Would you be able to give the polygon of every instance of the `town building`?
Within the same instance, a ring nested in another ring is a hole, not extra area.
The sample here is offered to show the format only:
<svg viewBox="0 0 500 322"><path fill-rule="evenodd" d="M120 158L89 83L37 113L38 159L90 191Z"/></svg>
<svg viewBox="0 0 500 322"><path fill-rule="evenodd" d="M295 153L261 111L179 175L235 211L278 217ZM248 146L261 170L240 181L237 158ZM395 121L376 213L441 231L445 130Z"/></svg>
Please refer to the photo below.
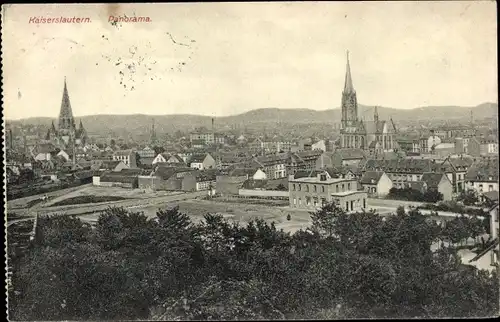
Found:
<svg viewBox="0 0 500 322"><path fill-rule="evenodd" d="M492 139L482 139L473 137L469 139L468 148L468 154L475 157L484 156L498 155L498 142Z"/></svg>
<svg viewBox="0 0 500 322"><path fill-rule="evenodd" d="M290 153L287 163L286 167L288 175L294 174L300 170L307 171L315 169L319 158L324 152L321 150L311 150L309 151L302 151Z"/></svg>
<svg viewBox="0 0 500 322"><path fill-rule="evenodd" d="M390 190L393 186L392 180L388 177L386 173L382 171L366 171L361 178L360 182L364 190L367 192L368 196L375 197L384 197L388 195Z"/></svg>
<svg viewBox="0 0 500 322"><path fill-rule="evenodd" d="M451 182L448 177L444 173L432 172L427 172L422 175L421 181L426 183L427 190L433 190L438 192L442 194L444 201L448 201L452 200L453 192L453 187Z"/></svg>
<svg viewBox="0 0 500 322"><path fill-rule="evenodd" d="M112 160L115 161L123 161L127 167L132 168L137 168L137 158L136 151L131 149L127 150L122 150L116 151L113 153Z"/></svg>
<svg viewBox="0 0 500 322"><path fill-rule="evenodd" d="M376 107L374 111L373 121L366 121L359 118L358 110L357 95L354 89L351 74L349 62L349 57L347 54L347 62L344 88L342 95L341 107L342 111L340 135L340 148L354 148L366 150L372 145L377 145L372 142L378 142L379 146L382 151L393 151L395 144L394 136L395 132L395 128L393 124L379 119L378 111Z"/></svg>
<svg viewBox="0 0 500 322"><path fill-rule="evenodd" d="M310 177L294 178L294 176L289 176L289 197L290 207L294 208L314 210L320 208L328 203L335 202L346 211L356 211L366 208L367 192L358 190L358 183L356 179L335 179L329 178L325 173L317 173L316 177Z"/></svg>
<svg viewBox="0 0 500 322"><path fill-rule="evenodd" d="M266 174L268 179L273 179L286 178L287 174L287 165L289 162L289 157L288 153L282 153L278 154L274 154L265 156L261 156L253 159L253 166L249 166L252 168L256 166L262 169Z"/></svg>
<svg viewBox="0 0 500 322"><path fill-rule="evenodd" d="M208 153L203 153L205 154L193 154L190 159L190 167L196 169L201 170L208 169L212 169L216 168L216 162L214 158Z"/></svg>
<svg viewBox="0 0 500 322"><path fill-rule="evenodd" d="M481 194L481 193L491 191L499 191L499 170L498 157L496 158L485 158L477 161L470 167L465 176L466 189L472 189Z"/></svg>

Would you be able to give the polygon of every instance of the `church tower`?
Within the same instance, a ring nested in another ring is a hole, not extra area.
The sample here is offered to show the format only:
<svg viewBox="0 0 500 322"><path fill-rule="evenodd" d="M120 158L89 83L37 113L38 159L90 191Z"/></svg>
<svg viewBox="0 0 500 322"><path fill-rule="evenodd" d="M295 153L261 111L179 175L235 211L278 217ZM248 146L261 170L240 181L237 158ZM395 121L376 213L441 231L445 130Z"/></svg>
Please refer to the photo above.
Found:
<svg viewBox="0 0 500 322"><path fill-rule="evenodd" d="M64 80L64 85L63 94L60 111L58 128L61 135L68 135L75 130L75 121L73 115L69 98L68 89L67 91L66 77Z"/></svg>
<svg viewBox="0 0 500 322"><path fill-rule="evenodd" d="M341 106L342 116L341 121L342 129L345 129L349 127L356 127L358 122L358 110L356 93L354 89L351 74L349 60L349 53L347 50L347 60L346 69L345 82L344 89L342 93L342 99Z"/></svg>

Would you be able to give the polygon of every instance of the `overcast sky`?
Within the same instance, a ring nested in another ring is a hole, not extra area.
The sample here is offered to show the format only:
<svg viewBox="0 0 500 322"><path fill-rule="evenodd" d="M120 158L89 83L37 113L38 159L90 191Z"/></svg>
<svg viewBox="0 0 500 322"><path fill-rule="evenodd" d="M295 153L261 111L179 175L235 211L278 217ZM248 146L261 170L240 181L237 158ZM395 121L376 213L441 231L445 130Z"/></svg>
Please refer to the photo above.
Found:
<svg viewBox="0 0 500 322"><path fill-rule="evenodd" d="M349 50L353 81L360 103L406 109L430 105L453 105L474 106L482 102L497 102L497 80L496 7L493 1L471 2L462 1L438 3L418 2L388 3L377 2L357 3L238 3L146 4L114 6L94 5L15 5L4 8L3 43L3 75L4 115L9 119L41 116L58 117L64 80L66 76L74 116L98 114L176 114L181 113L220 116L240 113L253 109L270 107L287 108L307 108L321 110L339 107L345 74L346 50ZM90 17L91 24L29 24L30 17L60 17ZM151 17L151 23L120 23L113 25L107 21L110 14Z"/></svg>

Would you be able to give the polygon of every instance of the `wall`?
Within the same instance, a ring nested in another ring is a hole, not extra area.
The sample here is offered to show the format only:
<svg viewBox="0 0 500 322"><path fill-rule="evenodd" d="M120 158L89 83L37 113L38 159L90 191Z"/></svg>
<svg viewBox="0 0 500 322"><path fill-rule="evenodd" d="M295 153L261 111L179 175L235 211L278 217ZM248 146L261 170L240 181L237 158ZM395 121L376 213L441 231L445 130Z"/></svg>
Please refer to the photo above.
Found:
<svg viewBox="0 0 500 322"><path fill-rule="evenodd" d="M306 198L318 198L319 200L324 199L324 201L328 203L332 202L332 194L338 192L357 190L357 180L345 180L336 182L328 183L320 181L316 181L315 183L306 183L294 181L289 179L289 192L290 196L289 199L291 207L298 208L308 208L306 205ZM293 203L295 198L295 204ZM314 206L310 207L314 209ZM300 191L299 188L299 183L300 185Z"/></svg>
<svg viewBox="0 0 500 322"><path fill-rule="evenodd" d="M184 191L191 192L196 191L196 179L194 175L190 174L186 174L182 179L181 184L181 190Z"/></svg>
<svg viewBox="0 0 500 322"><path fill-rule="evenodd" d="M258 169L254 175L253 175L252 179L257 180L263 180L267 179L267 177L266 173L259 169Z"/></svg>
<svg viewBox="0 0 500 322"><path fill-rule="evenodd" d="M438 192L442 193L443 195L443 200L445 201L452 200L453 188L452 184L451 183L448 179L448 178L443 177L441 180L441 181L438 186Z"/></svg>
<svg viewBox="0 0 500 322"><path fill-rule="evenodd" d="M499 183L497 182L467 182L466 185L466 189L473 189L480 193L482 192L486 192L490 191L489 186L492 186L492 191L499 191ZM482 185L482 190L481 192L480 185Z"/></svg>
<svg viewBox="0 0 500 322"><path fill-rule="evenodd" d="M92 182L94 186L100 186L100 176L93 176L93 182Z"/></svg>
<svg viewBox="0 0 500 322"><path fill-rule="evenodd" d="M393 186L392 180L384 173L381 177L378 183L377 188L377 195L380 197L385 197L389 192L389 191Z"/></svg>
<svg viewBox="0 0 500 322"><path fill-rule="evenodd" d="M259 190L243 189L239 189L239 193L237 193L241 196L245 196L266 197L279 197L288 198L289 196L289 192L287 191L283 191L263 190Z"/></svg>
<svg viewBox="0 0 500 322"><path fill-rule="evenodd" d="M159 178L154 176L139 176L138 179L138 188L143 189L147 189L156 190L159 180Z"/></svg>

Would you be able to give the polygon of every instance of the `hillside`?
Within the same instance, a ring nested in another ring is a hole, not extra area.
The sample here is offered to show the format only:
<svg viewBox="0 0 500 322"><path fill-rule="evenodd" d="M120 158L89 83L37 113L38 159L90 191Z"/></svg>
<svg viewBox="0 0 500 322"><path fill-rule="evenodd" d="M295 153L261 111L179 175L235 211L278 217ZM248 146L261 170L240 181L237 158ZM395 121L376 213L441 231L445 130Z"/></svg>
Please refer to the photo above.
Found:
<svg viewBox="0 0 500 322"><path fill-rule="evenodd" d="M116 131L120 132L125 130L130 133L139 130L143 131L150 128L153 120L158 130L190 129L200 126L210 127L212 118L208 116L194 115L153 115L136 114L132 115L97 115L78 117L77 121L82 120L89 133L101 132L105 129L110 132ZM339 108L322 111L318 111L310 109L290 109L265 108L253 110L242 114L216 118L217 127L234 125L245 126L260 123L276 124L277 122L290 124L305 123L339 123L341 116L341 112ZM400 109L384 107L377 108L381 119L388 119L392 117L394 121L415 120L447 120L451 119L469 121L472 110L474 119L493 118L498 118L498 105L494 103L485 103L474 107L446 106L430 106L411 109ZM7 122L13 124L27 124L48 126L54 118L42 117L36 117ZM373 106L367 106L359 104L359 116L369 121L373 117Z"/></svg>

